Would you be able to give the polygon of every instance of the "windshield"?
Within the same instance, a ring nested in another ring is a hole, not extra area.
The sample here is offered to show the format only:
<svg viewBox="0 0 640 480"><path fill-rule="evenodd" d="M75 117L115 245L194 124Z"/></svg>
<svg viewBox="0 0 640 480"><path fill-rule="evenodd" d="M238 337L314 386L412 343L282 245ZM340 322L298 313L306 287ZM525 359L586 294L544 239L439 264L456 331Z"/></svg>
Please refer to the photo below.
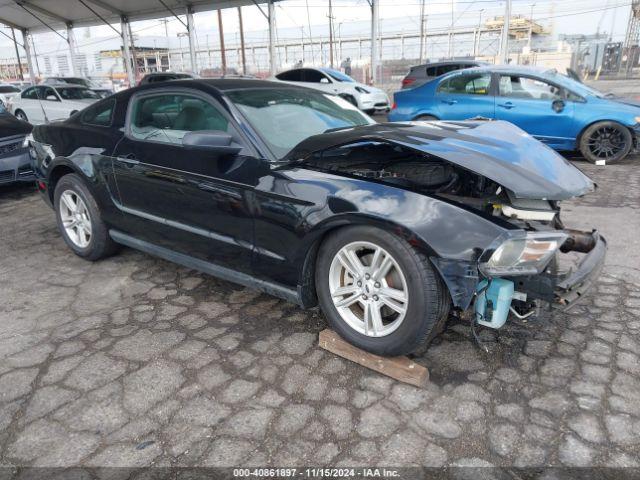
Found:
<svg viewBox="0 0 640 480"><path fill-rule="evenodd" d="M334 70L325 68L320 70L322 71L330 76L334 79L340 82L344 82L355 83L355 82L356 81L347 75L339 71Z"/></svg>
<svg viewBox="0 0 640 480"><path fill-rule="evenodd" d="M8 85L0 85L0 93L16 93L21 91L20 89L14 86Z"/></svg>
<svg viewBox="0 0 640 480"><path fill-rule="evenodd" d="M0 115L7 114L8 114L8 112L5 107L3 103L1 101L0 103Z"/></svg>
<svg viewBox="0 0 640 480"><path fill-rule="evenodd" d="M607 95L599 91L575 80L566 75L559 73L555 73L550 80L554 80L562 86L581 96L594 96L600 98L605 98Z"/></svg>
<svg viewBox="0 0 640 480"><path fill-rule="evenodd" d="M68 88L62 87L60 88L56 88L61 98L65 100L95 99L99 99L101 97L91 90L86 88L70 87Z"/></svg>
<svg viewBox="0 0 640 480"><path fill-rule="evenodd" d="M347 101L339 97L307 89L269 88L271 89L254 89L230 91L226 94L245 116L277 158L282 158L299 143L308 137L322 133L330 129L370 124L376 123Z"/></svg>

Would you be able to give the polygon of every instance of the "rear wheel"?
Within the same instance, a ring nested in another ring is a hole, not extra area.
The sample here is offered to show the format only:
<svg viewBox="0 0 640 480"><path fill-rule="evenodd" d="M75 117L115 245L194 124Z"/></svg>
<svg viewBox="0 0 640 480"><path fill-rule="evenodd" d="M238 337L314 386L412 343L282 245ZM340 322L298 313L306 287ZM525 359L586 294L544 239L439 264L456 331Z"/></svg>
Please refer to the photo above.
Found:
<svg viewBox="0 0 640 480"><path fill-rule="evenodd" d="M107 228L102 219L99 208L93 196L79 176L75 174L67 174L57 182L54 193L54 205L58 227L66 243L76 255L94 261L107 256L115 252L117 246L110 237Z"/></svg>
<svg viewBox="0 0 640 480"><path fill-rule="evenodd" d="M26 115L23 111L18 109L18 110L15 111L15 116L19 119L23 121L28 122L28 119Z"/></svg>
<svg viewBox="0 0 640 480"><path fill-rule="evenodd" d="M321 308L332 326L343 338L360 348L377 354L389 356L403 355L419 351L430 341L448 310L449 300L448 295L428 259L400 238L374 227L357 226L343 229L330 236L320 247L316 272L316 284Z"/></svg>
<svg viewBox="0 0 640 480"><path fill-rule="evenodd" d="M604 160L608 163L613 163L623 159L630 151L633 146L633 138L628 128L616 122L606 121L598 122L588 127L583 133L580 139L580 151L587 160L593 163L600 160Z"/></svg>

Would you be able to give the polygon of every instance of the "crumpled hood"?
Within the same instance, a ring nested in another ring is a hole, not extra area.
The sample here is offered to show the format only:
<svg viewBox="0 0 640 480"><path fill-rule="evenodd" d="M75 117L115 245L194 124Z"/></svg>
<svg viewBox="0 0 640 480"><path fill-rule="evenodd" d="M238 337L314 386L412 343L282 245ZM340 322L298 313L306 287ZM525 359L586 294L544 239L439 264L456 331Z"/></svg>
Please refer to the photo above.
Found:
<svg viewBox="0 0 640 480"><path fill-rule="evenodd" d="M386 141L435 156L486 177L512 191L516 197L537 199L562 200L582 195L594 190L595 186L591 180L563 157L522 130L510 123L502 121L470 121L450 122L439 121L435 122L405 122L374 124L332 131L304 139L283 159L292 161L304 159L313 153L330 148L365 141Z"/></svg>
<svg viewBox="0 0 640 480"><path fill-rule="evenodd" d="M22 121L18 119L14 116L8 113L0 113L0 139L12 136L19 135L25 135L31 132L33 126L26 122Z"/></svg>

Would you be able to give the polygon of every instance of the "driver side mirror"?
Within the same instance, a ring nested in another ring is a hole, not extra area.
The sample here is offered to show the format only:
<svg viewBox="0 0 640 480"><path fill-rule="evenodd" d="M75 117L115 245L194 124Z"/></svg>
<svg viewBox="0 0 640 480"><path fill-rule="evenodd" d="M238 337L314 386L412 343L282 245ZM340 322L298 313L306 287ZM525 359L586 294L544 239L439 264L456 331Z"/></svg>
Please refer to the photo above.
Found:
<svg viewBox="0 0 640 480"><path fill-rule="evenodd" d="M320 83L327 84L331 83L330 82L328 78L324 77L322 77L320 81Z"/></svg>
<svg viewBox="0 0 640 480"><path fill-rule="evenodd" d="M229 154L233 155L237 154L242 150L242 146L233 143L233 137L229 133L217 130L205 130L201 131L195 131L187 132L182 139L182 145L186 148L190 149L207 150L221 154Z"/></svg>
<svg viewBox="0 0 640 480"><path fill-rule="evenodd" d="M54 95L50 94L46 96L45 100L50 101L58 101L58 98Z"/></svg>
<svg viewBox="0 0 640 480"><path fill-rule="evenodd" d="M557 113L559 113L563 111L565 107L565 103L563 100L557 99L559 100L554 100L552 103L552 109Z"/></svg>

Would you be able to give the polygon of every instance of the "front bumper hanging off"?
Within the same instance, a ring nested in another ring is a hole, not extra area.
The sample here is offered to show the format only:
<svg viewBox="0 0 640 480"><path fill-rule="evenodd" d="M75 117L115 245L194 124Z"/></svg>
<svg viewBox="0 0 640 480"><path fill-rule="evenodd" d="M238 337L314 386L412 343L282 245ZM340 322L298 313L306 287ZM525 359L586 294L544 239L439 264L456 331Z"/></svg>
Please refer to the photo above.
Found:
<svg viewBox="0 0 640 480"><path fill-rule="evenodd" d="M567 309L574 305L593 285L599 276L603 268L607 249L607 244L605 239L596 230L590 234L593 240L593 246L584 258L581 260L576 269L558 277L554 294L554 299L552 306L556 308Z"/></svg>

